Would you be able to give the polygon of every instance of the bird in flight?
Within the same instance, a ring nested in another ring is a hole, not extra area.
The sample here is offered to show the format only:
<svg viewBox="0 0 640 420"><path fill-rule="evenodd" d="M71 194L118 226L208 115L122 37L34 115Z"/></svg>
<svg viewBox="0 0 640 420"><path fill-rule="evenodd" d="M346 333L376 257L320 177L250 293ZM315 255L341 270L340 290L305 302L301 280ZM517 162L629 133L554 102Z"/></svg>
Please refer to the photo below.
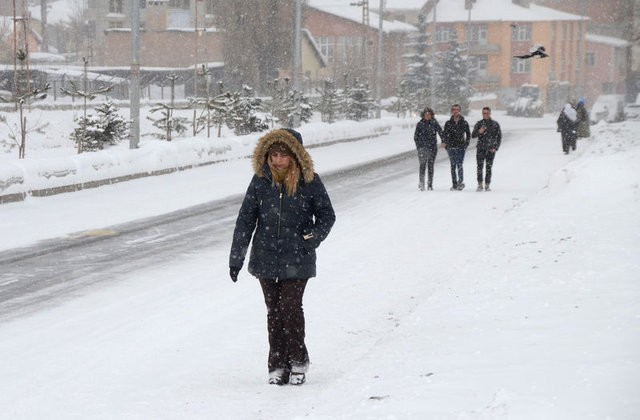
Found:
<svg viewBox="0 0 640 420"><path fill-rule="evenodd" d="M534 57L537 58L544 58L549 56L546 52L545 47L539 44L535 44L530 50L529 54L521 55L514 56L514 57L522 59L526 59Z"/></svg>

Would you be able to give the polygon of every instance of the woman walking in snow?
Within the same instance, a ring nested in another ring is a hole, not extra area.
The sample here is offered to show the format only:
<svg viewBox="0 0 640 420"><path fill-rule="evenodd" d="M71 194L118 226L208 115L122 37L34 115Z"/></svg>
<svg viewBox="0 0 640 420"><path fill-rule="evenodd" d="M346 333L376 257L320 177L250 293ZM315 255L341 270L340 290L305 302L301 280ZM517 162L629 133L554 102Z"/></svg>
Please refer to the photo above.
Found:
<svg viewBox="0 0 640 420"><path fill-rule="evenodd" d="M571 103L566 103L557 120L558 131L561 133L562 147L564 154L569 154L570 149L576 150L577 133L576 133L578 121L577 120L577 114L576 110Z"/></svg>
<svg viewBox="0 0 640 420"><path fill-rule="evenodd" d="M425 169L428 175L427 190L433 190L432 186L434 170L434 164L437 153L437 133L442 141L444 135L441 127L436 119L432 109L427 107L423 111L421 115L421 120L417 123L414 135L414 140L417 149L419 161L419 190L424 192L425 186Z"/></svg>
<svg viewBox="0 0 640 420"><path fill-rule="evenodd" d="M308 279L316 275L316 249L329 233L335 221L335 214L328 194L319 176L314 172L312 159L304 147L301 135L296 131L288 129L278 129L270 132L260 138L253 154L252 164L254 173L238 215L234 231L229 263L231 279L236 282L253 236L248 272L259 279L267 308L267 320L269 343L268 367L270 384L283 385L287 383L301 386L304 382L310 361L305 343L305 321L302 303L304 292Z"/></svg>

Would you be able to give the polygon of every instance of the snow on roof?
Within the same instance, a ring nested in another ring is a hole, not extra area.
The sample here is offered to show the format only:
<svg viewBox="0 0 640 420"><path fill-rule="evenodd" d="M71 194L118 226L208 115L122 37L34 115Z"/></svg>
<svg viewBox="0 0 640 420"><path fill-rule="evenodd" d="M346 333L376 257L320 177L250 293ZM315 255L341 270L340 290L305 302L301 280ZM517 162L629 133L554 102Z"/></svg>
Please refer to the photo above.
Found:
<svg viewBox="0 0 640 420"><path fill-rule="evenodd" d="M420 10L427 2L427 0L385 0L385 10ZM371 8L378 10L379 8L379 2L375 0L370 0L369 4Z"/></svg>
<svg viewBox="0 0 640 420"><path fill-rule="evenodd" d="M627 47L631 45L629 41L622 39L607 36L592 34L587 33L585 37L586 41L604 44L610 45L616 47Z"/></svg>
<svg viewBox="0 0 640 420"><path fill-rule="evenodd" d="M349 20L359 23L362 23L362 8L357 6L350 6L350 0L309 0L309 6L318 10ZM383 32L412 32L418 30L415 26L405 23L406 22L383 20ZM371 11L369 13L370 27L378 29L379 14Z"/></svg>
<svg viewBox="0 0 640 420"><path fill-rule="evenodd" d="M496 21L517 22L579 20L588 20L588 17L568 13L531 3L529 7L514 4L511 0L477 0L471 10L471 21ZM469 11L465 9L465 0L447 0L437 2L436 15L437 22L466 22L469 16ZM433 18L433 11L430 11L426 18L429 23Z"/></svg>

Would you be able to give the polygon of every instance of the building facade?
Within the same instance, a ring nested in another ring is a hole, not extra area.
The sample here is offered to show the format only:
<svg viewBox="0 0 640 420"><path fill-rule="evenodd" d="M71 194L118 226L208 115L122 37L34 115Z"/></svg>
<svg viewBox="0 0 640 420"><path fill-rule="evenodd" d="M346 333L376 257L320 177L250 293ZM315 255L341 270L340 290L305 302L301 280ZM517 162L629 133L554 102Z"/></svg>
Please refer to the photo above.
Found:
<svg viewBox="0 0 640 420"><path fill-rule="evenodd" d="M468 50L473 68L472 85L479 94L497 93L499 106L504 107L512 100L518 88L525 83L540 86L542 102L547 104L547 108L554 108L556 102L566 100L566 96L575 95L583 88L585 73L582 63L585 50L586 17L559 11L533 4L525 0L502 0L499 15L495 11L496 1L478 0L471 2L463 0L450 0L446 2L427 1L422 11L427 15L427 31L431 33L437 50L446 50L451 39L455 39ZM521 59L514 56L527 54L536 45L544 46L550 57Z"/></svg>

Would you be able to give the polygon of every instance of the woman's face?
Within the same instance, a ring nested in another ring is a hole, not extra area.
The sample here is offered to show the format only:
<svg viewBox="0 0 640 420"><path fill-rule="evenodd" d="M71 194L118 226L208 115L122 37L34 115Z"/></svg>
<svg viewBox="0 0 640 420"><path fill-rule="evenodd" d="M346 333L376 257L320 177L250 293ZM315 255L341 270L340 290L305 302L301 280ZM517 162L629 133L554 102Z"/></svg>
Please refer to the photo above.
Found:
<svg viewBox="0 0 640 420"><path fill-rule="evenodd" d="M290 165L291 161L291 157L287 153L277 152L270 152L269 157L270 161L273 167L280 171L286 170Z"/></svg>
<svg viewBox="0 0 640 420"><path fill-rule="evenodd" d="M432 115L431 112L428 111L424 113L424 118L425 120L429 120L432 119Z"/></svg>

